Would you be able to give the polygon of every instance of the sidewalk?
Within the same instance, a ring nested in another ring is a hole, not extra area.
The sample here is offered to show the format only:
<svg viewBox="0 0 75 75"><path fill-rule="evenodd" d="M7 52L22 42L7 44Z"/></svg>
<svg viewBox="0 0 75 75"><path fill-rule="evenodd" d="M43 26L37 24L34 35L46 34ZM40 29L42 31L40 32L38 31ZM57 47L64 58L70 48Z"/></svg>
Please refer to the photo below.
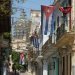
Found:
<svg viewBox="0 0 75 75"><path fill-rule="evenodd" d="M14 72L10 72L9 75L15 75L15 73ZM16 72L16 75L20 75L20 73L18 72Z"/></svg>
<svg viewBox="0 0 75 75"><path fill-rule="evenodd" d="M26 72L28 71L24 72L18 72L18 70L16 75L32 75L31 72ZM9 75L15 75L15 73L14 72L10 72Z"/></svg>
<svg viewBox="0 0 75 75"><path fill-rule="evenodd" d="M20 75L33 75L29 72L23 72L25 73L20 73Z"/></svg>

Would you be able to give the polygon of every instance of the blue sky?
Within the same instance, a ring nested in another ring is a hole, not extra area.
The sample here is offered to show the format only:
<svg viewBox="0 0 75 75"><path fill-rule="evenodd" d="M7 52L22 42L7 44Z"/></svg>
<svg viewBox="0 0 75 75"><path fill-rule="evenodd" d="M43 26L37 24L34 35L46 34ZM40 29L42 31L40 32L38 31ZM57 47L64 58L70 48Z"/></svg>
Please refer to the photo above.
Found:
<svg viewBox="0 0 75 75"><path fill-rule="evenodd" d="M32 9L35 10L40 10L41 9L41 5L49 5L53 3L53 0L28 0L24 3L20 2L22 3L18 3L14 0L13 8L14 7L21 8L25 9L26 14L29 19L30 13L31 8ZM18 11L12 16L19 17L20 13L19 8Z"/></svg>

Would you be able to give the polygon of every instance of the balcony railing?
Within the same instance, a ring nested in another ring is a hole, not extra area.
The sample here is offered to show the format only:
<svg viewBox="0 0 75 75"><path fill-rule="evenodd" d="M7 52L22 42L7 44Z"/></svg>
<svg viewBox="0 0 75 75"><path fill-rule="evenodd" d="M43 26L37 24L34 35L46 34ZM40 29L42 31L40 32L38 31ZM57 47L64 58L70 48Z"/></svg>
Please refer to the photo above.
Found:
<svg viewBox="0 0 75 75"><path fill-rule="evenodd" d="M58 48L68 44L69 45L70 44L71 46L74 40L75 32L64 32L64 34L62 36L61 38L60 36L60 40L59 38L54 46L55 47L57 47Z"/></svg>
<svg viewBox="0 0 75 75"><path fill-rule="evenodd" d="M61 26L57 28L57 32L56 30L57 34L57 39L55 40L58 40L63 36L66 31L65 28L65 24L61 24Z"/></svg>

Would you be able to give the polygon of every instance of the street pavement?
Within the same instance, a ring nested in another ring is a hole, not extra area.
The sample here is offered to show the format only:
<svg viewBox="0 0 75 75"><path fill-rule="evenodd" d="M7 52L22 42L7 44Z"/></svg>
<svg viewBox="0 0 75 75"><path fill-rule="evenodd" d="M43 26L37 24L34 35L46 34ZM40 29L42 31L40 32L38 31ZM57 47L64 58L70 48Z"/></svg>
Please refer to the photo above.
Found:
<svg viewBox="0 0 75 75"><path fill-rule="evenodd" d="M28 75L28 73L26 72L24 73L20 73L20 75Z"/></svg>
<svg viewBox="0 0 75 75"><path fill-rule="evenodd" d="M9 75L15 75L15 73L14 72L10 72ZM20 75L20 73L18 72L16 72L16 75Z"/></svg>
<svg viewBox="0 0 75 75"><path fill-rule="evenodd" d="M28 72L23 72L25 73L20 73L20 75L32 75L32 74Z"/></svg>
<svg viewBox="0 0 75 75"><path fill-rule="evenodd" d="M32 75L32 74L26 71L27 72L17 72L16 75ZM10 72L9 75L15 75L15 73L14 72Z"/></svg>

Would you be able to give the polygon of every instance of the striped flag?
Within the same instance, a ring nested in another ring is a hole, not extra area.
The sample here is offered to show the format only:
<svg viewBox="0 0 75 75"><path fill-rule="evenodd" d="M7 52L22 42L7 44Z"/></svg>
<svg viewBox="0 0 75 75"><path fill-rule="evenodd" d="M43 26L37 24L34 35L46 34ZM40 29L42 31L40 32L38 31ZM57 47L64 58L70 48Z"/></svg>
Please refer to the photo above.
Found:
<svg viewBox="0 0 75 75"><path fill-rule="evenodd" d="M39 42L37 37L35 37L34 40L34 47L37 48L39 47Z"/></svg>
<svg viewBox="0 0 75 75"><path fill-rule="evenodd" d="M51 14L54 10L54 6L50 5L52 6L41 6L41 22L42 34L47 35L48 31L49 23L50 16Z"/></svg>
<svg viewBox="0 0 75 75"><path fill-rule="evenodd" d="M53 10L54 12L55 6L51 6L53 5L49 6L41 6L41 37L40 35L41 39L40 37L41 40L40 40L42 43L43 46L49 38L51 31L51 24L52 14Z"/></svg>
<svg viewBox="0 0 75 75"><path fill-rule="evenodd" d="M51 24L51 28L50 33L51 31L50 37L54 32L55 28L54 24L55 18L54 20L55 16L54 11L52 14Z"/></svg>
<svg viewBox="0 0 75 75"><path fill-rule="evenodd" d="M31 43L35 48L39 48L39 41L38 34L35 32L34 32L31 37L30 40L31 38Z"/></svg>
<svg viewBox="0 0 75 75"><path fill-rule="evenodd" d="M51 31L50 37L52 37L52 43L56 43L56 39L57 35L56 36L57 32L55 30L57 29L56 26L57 28L55 18L56 13L54 11L52 14L51 26L51 30L50 33Z"/></svg>
<svg viewBox="0 0 75 75"><path fill-rule="evenodd" d="M60 7L59 9L62 13L67 14L71 12L71 8L73 7Z"/></svg>
<svg viewBox="0 0 75 75"><path fill-rule="evenodd" d="M22 65L26 64L25 63L24 53L22 53L24 52L20 53L20 64Z"/></svg>

